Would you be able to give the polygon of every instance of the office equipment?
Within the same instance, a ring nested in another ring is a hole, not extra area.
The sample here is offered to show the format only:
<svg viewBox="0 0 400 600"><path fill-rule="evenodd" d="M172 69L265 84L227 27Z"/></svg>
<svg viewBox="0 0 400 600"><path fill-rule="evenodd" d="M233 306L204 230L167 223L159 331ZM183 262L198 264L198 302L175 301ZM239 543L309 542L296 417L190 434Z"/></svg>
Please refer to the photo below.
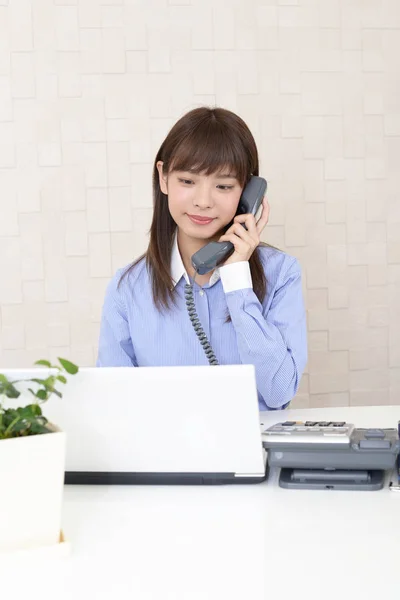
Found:
<svg viewBox="0 0 400 600"><path fill-rule="evenodd" d="M307 489L355 489L375 490L383 488L384 470L392 469L398 455L400 447L399 436L396 428L357 428L352 424L341 421L285 421L273 425L262 430L263 445L268 451L268 463L281 468L279 483L281 487Z"/></svg>
<svg viewBox="0 0 400 600"><path fill-rule="evenodd" d="M254 365L231 365L214 369L209 366L81 368L62 390L63 398L52 397L43 407L44 415L67 433L66 482L78 484L195 484L258 483L266 478L266 456L262 449ZM46 376L48 369L3 370L8 377Z"/></svg>
<svg viewBox="0 0 400 600"><path fill-rule="evenodd" d="M393 469L392 476L389 486L391 491L393 491L400 492L400 452L397 457L396 463ZM400 439L400 421L398 421L398 433Z"/></svg>

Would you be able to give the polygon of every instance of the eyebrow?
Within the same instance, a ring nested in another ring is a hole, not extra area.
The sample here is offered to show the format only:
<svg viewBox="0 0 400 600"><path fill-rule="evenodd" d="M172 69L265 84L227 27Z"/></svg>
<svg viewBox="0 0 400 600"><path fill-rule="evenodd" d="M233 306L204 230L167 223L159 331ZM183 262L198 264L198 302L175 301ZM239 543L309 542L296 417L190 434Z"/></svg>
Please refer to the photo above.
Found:
<svg viewBox="0 0 400 600"><path fill-rule="evenodd" d="M214 176L218 179L225 178L232 179L236 179L236 177L234 174L230 173L219 173ZM198 174L198 170L194 169L187 169L186 172L193 174ZM185 171L186 170L182 171L185 172Z"/></svg>

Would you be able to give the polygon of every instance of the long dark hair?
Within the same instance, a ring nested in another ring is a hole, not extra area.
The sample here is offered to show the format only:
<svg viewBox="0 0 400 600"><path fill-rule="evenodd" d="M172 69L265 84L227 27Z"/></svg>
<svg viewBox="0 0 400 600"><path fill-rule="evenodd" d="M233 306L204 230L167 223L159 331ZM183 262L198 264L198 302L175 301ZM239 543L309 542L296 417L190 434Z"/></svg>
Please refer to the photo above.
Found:
<svg viewBox="0 0 400 600"><path fill-rule="evenodd" d="M155 158L152 178L153 184L153 216L150 231L150 240L146 253L137 259L123 274L120 281L142 260L146 260L146 266L151 277L153 300L158 309L169 308L174 301L174 288L170 268L170 262L176 225L169 212L167 196L161 191L157 166L158 161L163 161L163 171L166 175L172 170L193 171L209 175L227 166L234 173L240 184L244 187L252 175L258 175L259 171L258 151L253 136L244 121L231 111L221 108L200 107L188 112L173 126L161 146ZM264 299L266 292L266 278L257 248L249 260L254 291L260 301Z"/></svg>

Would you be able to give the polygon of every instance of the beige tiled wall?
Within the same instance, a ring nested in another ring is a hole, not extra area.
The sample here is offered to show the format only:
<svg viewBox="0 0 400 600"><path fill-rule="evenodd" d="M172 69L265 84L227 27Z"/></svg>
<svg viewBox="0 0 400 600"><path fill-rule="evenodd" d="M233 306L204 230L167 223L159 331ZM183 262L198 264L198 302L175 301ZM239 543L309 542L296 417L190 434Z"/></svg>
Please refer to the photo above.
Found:
<svg viewBox="0 0 400 600"><path fill-rule="evenodd" d="M263 238L298 257L303 267L309 334L309 364L295 402L299 406L400 403L400 3L396 0L31 0L0 0L0 366L29 366L39 357L67 356L83 365L94 365L103 293L113 272L144 250L151 213L151 163L162 138L179 115L198 104L221 105L238 112L252 128L260 149L262 174L268 178L271 220Z"/></svg>

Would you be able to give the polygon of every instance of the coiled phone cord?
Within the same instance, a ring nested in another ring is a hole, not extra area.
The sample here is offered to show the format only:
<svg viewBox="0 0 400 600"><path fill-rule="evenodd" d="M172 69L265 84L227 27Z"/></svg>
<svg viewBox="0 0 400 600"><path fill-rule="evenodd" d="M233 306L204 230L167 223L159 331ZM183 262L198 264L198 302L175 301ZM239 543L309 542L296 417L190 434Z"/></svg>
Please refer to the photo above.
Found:
<svg viewBox="0 0 400 600"><path fill-rule="evenodd" d="M194 284L197 273L195 270L195 272L192 284L185 284L185 296L186 304L190 320L206 355L210 365L215 366L219 364L212 348L202 327L195 308L194 288Z"/></svg>

